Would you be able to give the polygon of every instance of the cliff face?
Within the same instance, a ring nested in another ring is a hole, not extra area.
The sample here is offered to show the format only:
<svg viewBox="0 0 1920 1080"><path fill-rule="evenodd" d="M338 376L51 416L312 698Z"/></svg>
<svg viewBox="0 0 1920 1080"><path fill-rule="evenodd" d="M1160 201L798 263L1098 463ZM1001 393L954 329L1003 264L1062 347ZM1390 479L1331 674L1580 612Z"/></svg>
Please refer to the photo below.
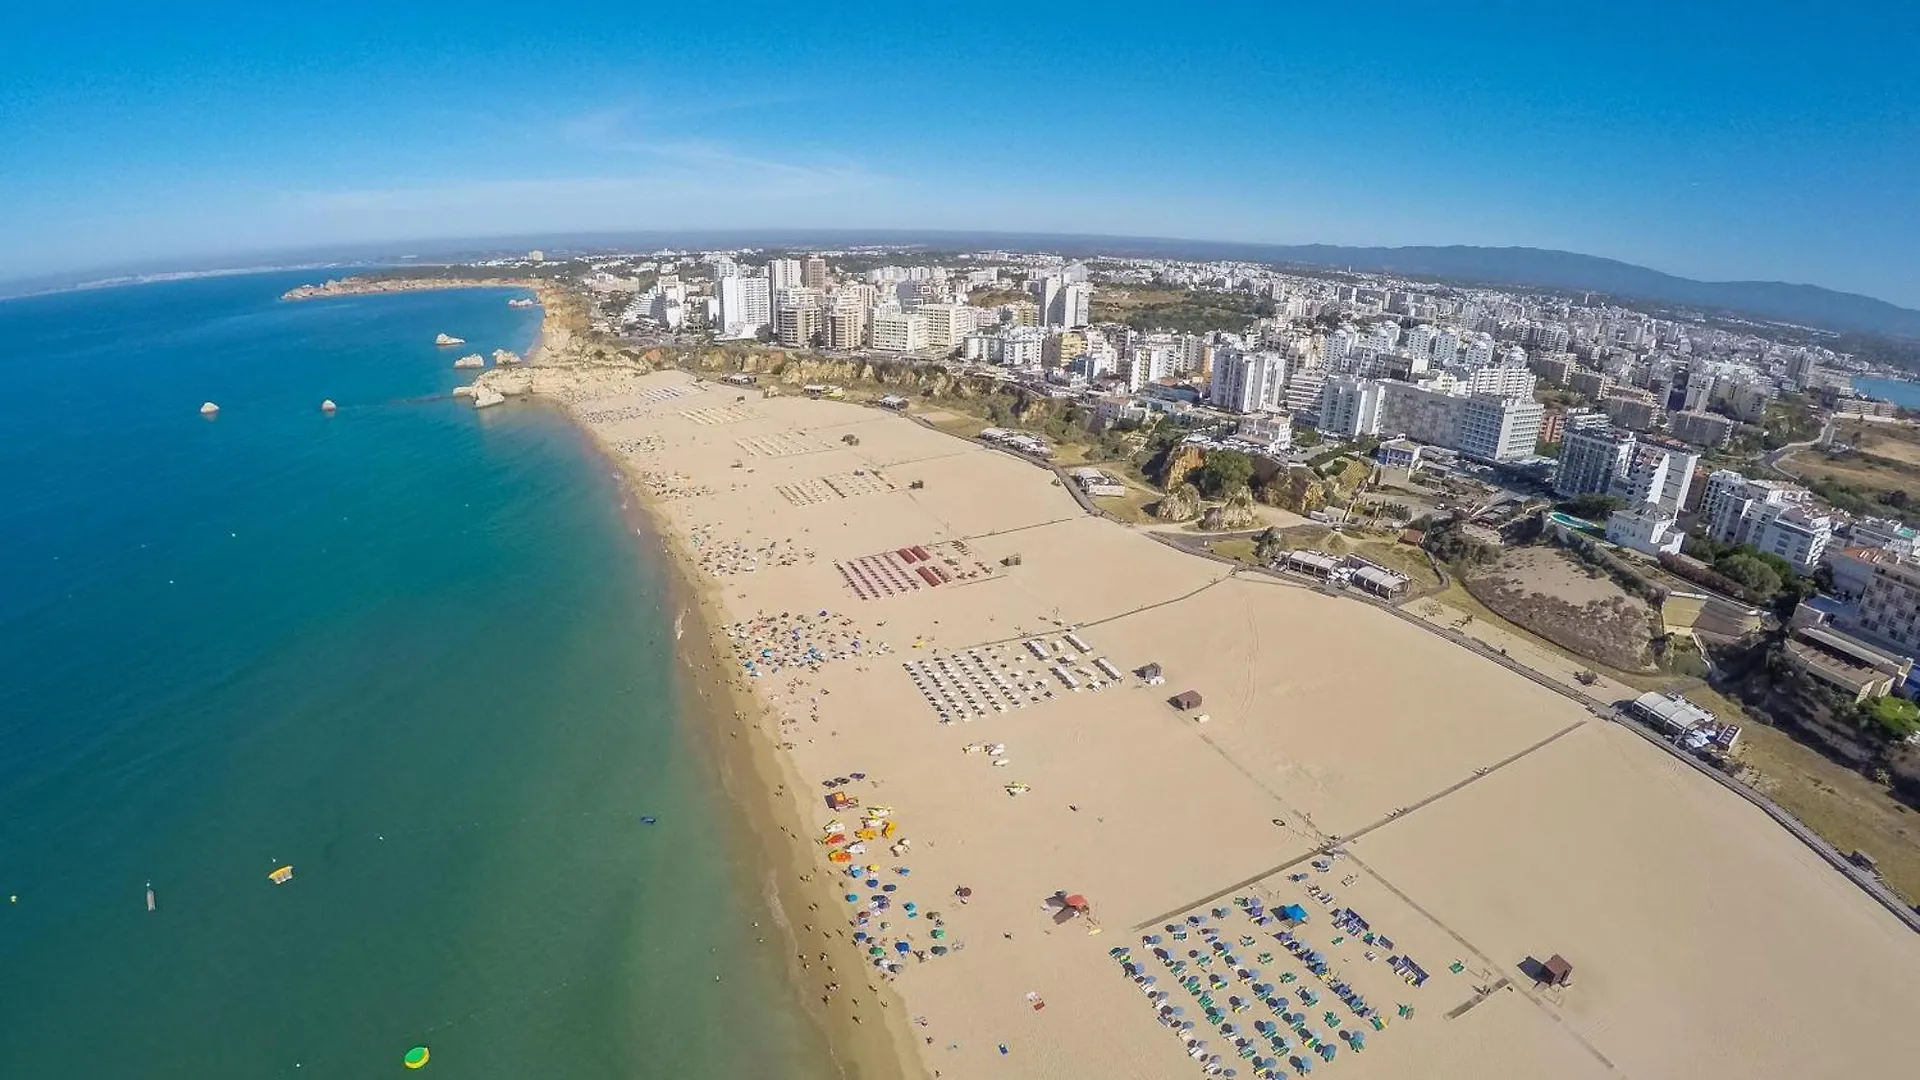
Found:
<svg viewBox="0 0 1920 1080"><path fill-rule="evenodd" d="M1169 489L1168 494L1157 504L1154 513L1157 518L1167 521L1188 521L1200 515L1200 500L1198 490L1192 485L1183 483Z"/></svg>

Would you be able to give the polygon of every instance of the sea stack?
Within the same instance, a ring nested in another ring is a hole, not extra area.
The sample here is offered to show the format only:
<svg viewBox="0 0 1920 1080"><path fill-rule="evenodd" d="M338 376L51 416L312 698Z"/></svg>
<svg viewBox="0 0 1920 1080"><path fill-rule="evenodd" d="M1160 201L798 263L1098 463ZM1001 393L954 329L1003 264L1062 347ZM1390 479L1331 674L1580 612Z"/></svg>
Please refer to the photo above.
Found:
<svg viewBox="0 0 1920 1080"><path fill-rule="evenodd" d="M473 399L474 409L480 409L497 405L505 401L505 396L489 387L477 385L474 389Z"/></svg>
<svg viewBox="0 0 1920 1080"><path fill-rule="evenodd" d="M494 350L491 355L495 365L509 365L518 364L522 358L516 353L503 348Z"/></svg>
<svg viewBox="0 0 1920 1080"><path fill-rule="evenodd" d="M336 403L331 399L324 399L320 405L321 412L329 415L335 413L337 409Z"/></svg>
<svg viewBox="0 0 1920 1080"><path fill-rule="evenodd" d="M454 362L453 367L457 369L468 369L483 368L486 360L478 353L463 356Z"/></svg>
<svg viewBox="0 0 1920 1080"><path fill-rule="evenodd" d="M436 336L435 342L436 346L445 347L457 346L465 344L465 340L461 338L449 335L445 333L441 333Z"/></svg>
<svg viewBox="0 0 1920 1080"><path fill-rule="evenodd" d="M211 417L216 416L220 410L219 406L215 402L208 401L203 403L199 411L202 416Z"/></svg>

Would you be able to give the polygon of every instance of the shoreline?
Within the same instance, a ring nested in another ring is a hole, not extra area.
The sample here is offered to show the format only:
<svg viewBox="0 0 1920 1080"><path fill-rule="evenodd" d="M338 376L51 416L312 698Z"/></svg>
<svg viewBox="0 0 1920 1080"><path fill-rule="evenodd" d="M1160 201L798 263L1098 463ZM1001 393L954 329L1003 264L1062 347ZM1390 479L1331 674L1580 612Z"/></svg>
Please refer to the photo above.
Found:
<svg viewBox="0 0 1920 1080"><path fill-rule="evenodd" d="M551 402L622 480L634 516L643 523L635 540L658 545L675 610L677 660L685 678L681 691L685 718L712 757L731 812L745 828L744 852L753 865L753 886L785 938L786 957L780 966L802 1012L823 1037L836 1072L850 1080L901 1080L922 1076L898 999L881 1007L882 1023L854 1022L846 1009L825 1007L805 982L824 964L833 964L834 978L858 979L863 958L850 938L812 920L837 914L838 897L817 869L798 797L803 782L768 731L778 726L742 681L728 678L721 631L713 616L720 608L716 582L703 578L696 564L627 463L565 403ZM881 987L876 994L892 997L892 991Z"/></svg>
<svg viewBox="0 0 1920 1080"><path fill-rule="evenodd" d="M663 572L675 618L679 715L712 763L749 872L742 881L777 924L785 956L780 966L799 1012L824 1043L831 1066L844 1080L915 1080L924 1076L908 1034L905 1010L889 987L860 993L847 989L828 1008L815 993L825 963L852 988L865 960L852 940L836 928L839 898L818 870L799 793L804 789L796 769L776 747L778 723L740 680L727 678L718 583L704 576L630 463L578 411L559 386L542 386L541 373L563 371L588 361L580 349L584 319L575 299L560 285L535 279L468 280L424 278L374 280L351 278L288 290L281 299L291 302L363 295L478 288L532 290L542 318L521 364L478 371L473 385L497 384L512 397L529 397L558 410L598 460L619 477L638 556L664 559ZM617 369L623 375L642 376L646 368Z"/></svg>

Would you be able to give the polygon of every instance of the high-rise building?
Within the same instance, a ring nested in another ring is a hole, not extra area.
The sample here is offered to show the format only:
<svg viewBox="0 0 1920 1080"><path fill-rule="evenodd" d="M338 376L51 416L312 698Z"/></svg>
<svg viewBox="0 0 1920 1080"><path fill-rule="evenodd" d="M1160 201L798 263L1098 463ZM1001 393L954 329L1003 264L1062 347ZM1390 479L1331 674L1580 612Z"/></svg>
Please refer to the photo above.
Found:
<svg viewBox="0 0 1920 1080"><path fill-rule="evenodd" d="M1710 474L1702 504L1702 516L1708 523L1708 536L1717 542L1735 544L1755 543L1755 532L1758 525L1770 512L1768 508L1802 507L1809 503L1811 496L1807 490L1791 483L1749 479L1736 471L1723 469Z"/></svg>
<svg viewBox="0 0 1920 1080"><path fill-rule="evenodd" d="M937 303L923 305L915 310L924 316L926 324L926 346L930 348L949 349L959 347L966 336L975 329L975 320L979 309L963 304Z"/></svg>
<svg viewBox="0 0 1920 1080"><path fill-rule="evenodd" d="M826 261L818 255L807 257L802 266L801 283L805 287L824 291L827 286L828 273Z"/></svg>
<svg viewBox="0 0 1920 1080"><path fill-rule="evenodd" d="M1670 516L1677 516L1686 505L1694 471L1700 455L1688 447L1642 439L1634 439L1628 459L1613 475L1606 493L1621 500L1629 509L1651 504Z"/></svg>
<svg viewBox="0 0 1920 1080"><path fill-rule="evenodd" d="M831 349L843 350L860 348L864 343L866 324L865 308L854 304L837 304L827 312L823 321L826 346Z"/></svg>
<svg viewBox="0 0 1920 1080"><path fill-rule="evenodd" d="M1612 429L1584 430L1569 427L1562 437L1560 462L1553 491L1564 498L1590 494L1604 494L1610 490L1615 476L1628 466L1636 441L1631 433Z"/></svg>
<svg viewBox="0 0 1920 1080"><path fill-rule="evenodd" d="M729 339L753 338L763 329L771 324L771 299L768 278L758 277L729 276L715 281L719 305L719 337Z"/></svg>
<svg viewBox="0 0 1920 1080"><path fill-rule="evenodd" d="M796 259L775 259L768 263L768 275L772 289L777 290L802 287L802 263Z"/></svg>
<svg viewBox="0 0 1920 1080"><path fill-rule="evenodd" d="M1282 410L1286 360L1282 355L1274 352L1246 352L1222 348L1215 357L1208 397L1216 406L1240 413Z"/></svg>
<svg viewBox="0 0 1920 1080"><path fill-rule="evenodd" d="M1325 379L1320 392L1318 427L1321 431L1345 437L1381 434L1382 427L1381 414L1385 391L1382 381L1342 376Z"/></svg>
<svg viewBox="0 0 1920 1080"><path fill-rule="evenodd" d="M776 332L780 345L789 348L805 348L811 346L822 327L822 312L817 303L810 302L810 297L798 297L780 307L776 317Z"/></svg>
<svg viewBox="0 0 1920 1080"><path fill-rule="evenodd" d="M1886 555L1873 560L1858 607L1839 623L1841 628L1891 646L1906 656L1920 657L1920 561L1897 555Z"/></svg>
<svg viewBox="0 0 1920 1080"><path fill-rule="evenodd" d="M1515 461L1535 454L1544 406L1528 398L1518 399L1476 393L1464 399L1454 436L1448 445L1468 457L1486 461Z"/></svg>
<svg viewBox="0 0 1920 1080"><path fill-rule="evenodd" d="M1464 364L1470 368L1478 368L1490 365L1494 362L1495 347L1492 337L1485 333L1476 333L1465 342Z"/></svg>
<svg viewBox="0 0 1920 1080"><path fill-rule="evenodd" d="M870 325L871 345L875 350L897 352L915 352L927 347L927 319L920 311L906 312L895 310L882 310L874 313Z"/></svg>
<svg viewBox="0 0 1920 1080"><path fill-rule="evenodd" d="M1537 377L1524 367L1489 366L1473 370L1468 375L1464 384L1468 394L1488 394L1500 397L1521 398L1532 398Z"/></svg>

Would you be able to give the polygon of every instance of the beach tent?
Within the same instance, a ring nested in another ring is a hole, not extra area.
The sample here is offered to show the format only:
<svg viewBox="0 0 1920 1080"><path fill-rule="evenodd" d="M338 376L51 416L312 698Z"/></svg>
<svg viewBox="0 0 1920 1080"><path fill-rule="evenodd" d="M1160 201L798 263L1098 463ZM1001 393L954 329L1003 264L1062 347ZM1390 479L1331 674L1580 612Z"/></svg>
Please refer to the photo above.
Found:
<svg viewBox="0 0 1920 1080"><path fill-rule="evenodd" d="M1565 986L1571 981L1571 964L1558 954L1554 954L1541 967L1541 981L1550 986Z"/></svg>
<svg viewBox="0 0 1920 1080"><path fill-rule="evenodd" d="M1305 923L1309 915L1302 905L1295 904L1286 904L1279 909L1279 914L1291 923Z"/></svg>
<svg viewBox="0 0 1920 1080"><path fill-rule="evenodd" d="M1073 911L1083 913L1090 911L1090 904L1082 894L1069 894L1062 899L1066 908Z"/></svg>

